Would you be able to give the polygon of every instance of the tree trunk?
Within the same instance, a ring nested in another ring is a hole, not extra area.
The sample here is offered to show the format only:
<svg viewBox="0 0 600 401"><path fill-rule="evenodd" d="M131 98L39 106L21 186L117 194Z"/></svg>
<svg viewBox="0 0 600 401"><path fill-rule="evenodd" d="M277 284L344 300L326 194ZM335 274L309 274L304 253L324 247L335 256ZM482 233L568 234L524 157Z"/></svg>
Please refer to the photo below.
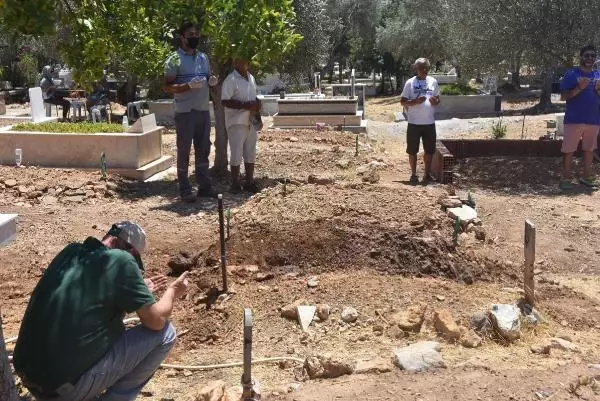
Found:
<svg viewBox="0 0 600 401"><path fill-rule="evenodd" d="M18 401L19 399L11 367L9 362L4 340L2 328L2 321L1 310L0 312L0 401Z"/></svg>
<svg viewBox="0 0 600 401"><path fill-rule="evenodd" d="M511 84L517 89L520 89L521 82L520 79L520 70L521 66L522 52L518 52L515 56L512 68Z"/></svg>
<svg viewBox="0 0 600 401"><path fill-rule="evenodd" d="M546 111L552 108L551 95L552 85L554 72L553 68L546 68L542 74L542 90L539 102L536 107L541 111Z"/></svg>

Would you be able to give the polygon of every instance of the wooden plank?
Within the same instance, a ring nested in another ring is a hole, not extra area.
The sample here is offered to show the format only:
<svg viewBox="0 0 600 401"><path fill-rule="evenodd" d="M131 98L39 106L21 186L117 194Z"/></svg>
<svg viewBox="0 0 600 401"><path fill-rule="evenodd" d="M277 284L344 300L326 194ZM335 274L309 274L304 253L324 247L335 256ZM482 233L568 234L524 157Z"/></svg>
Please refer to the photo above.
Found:
<svg viewBox="0 0 600 401"><path fill-rule="evenodd" d="M0 401L18 401L19 399L11 367L8 359L2 327L2 316L0 310Z"/></svg>
<svg viewBox="0 0 600 401"><path fill-rule="evenodd" d="M524 249L525 258L524 273L524 285L525 299L528 304L533 307L535 302L534 298L535 294L534 266L535 260L535 251L536 229L534 224L530 221L526 219L525 224Z"/></svg>

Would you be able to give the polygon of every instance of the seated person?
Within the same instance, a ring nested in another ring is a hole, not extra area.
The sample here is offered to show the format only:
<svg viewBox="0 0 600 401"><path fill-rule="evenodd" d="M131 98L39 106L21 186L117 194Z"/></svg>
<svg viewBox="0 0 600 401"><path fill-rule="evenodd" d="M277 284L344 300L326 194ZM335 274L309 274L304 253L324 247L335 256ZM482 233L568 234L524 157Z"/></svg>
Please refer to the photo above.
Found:
<svg viewBox="0 0 600 401"><path fill-rule="evenodd" d="M42 94L44 102L47 103L62 106L63 120L67 120L70 107L70 102L62 97L63 96L58 93L54 84L52 74L52 68L48 65L43 67L42 74L42 78L40 82L40 86L42 90Z"/></svg>
<svg viewBox="0 0 600 401"><path fill-rule="evenodd" d="M91 116L93 107L100 106L106 106L109 102L109 92L105 85L106 81L103 77L103 81L93 84L93 91L88 95L86 104L88 111ZM107 114L106 107L99 107L102 119L107 119Z"/></svg>

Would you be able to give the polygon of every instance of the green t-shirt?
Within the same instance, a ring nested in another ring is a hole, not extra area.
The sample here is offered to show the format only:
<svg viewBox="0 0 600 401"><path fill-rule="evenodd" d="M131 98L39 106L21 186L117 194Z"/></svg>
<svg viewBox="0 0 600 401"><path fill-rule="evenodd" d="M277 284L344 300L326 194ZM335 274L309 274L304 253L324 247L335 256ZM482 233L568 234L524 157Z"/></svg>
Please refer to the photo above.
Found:
<svg viewBox="0 0 600 401"><path fill-rule="evenodd" d="M130 313L156 301L145 283L135 258L126 251L108 248L95 238L89 237L82 243L69 244L51 263L33 292L22 323L14 354L14 366L17 373L47 391L51 391L68 382L73 382L84 372L98 362L120 337L125 329L122 320L124 313Z"/></svg>

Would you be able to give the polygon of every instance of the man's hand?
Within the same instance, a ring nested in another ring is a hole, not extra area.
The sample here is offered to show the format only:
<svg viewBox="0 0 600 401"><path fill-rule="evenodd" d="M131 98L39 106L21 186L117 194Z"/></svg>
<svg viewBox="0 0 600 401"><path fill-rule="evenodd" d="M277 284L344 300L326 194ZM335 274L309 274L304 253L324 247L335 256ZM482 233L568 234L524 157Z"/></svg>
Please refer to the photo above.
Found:
<svg viewBox="0 0 600 401"><path fill-rule="evenodd" d="M247 103L247 109L251 111L258 111L260 106L258 101L255 101Z"/></svg>
<svg viewBox="0 0 600 401"><path fill-rule="evenodd" d="M583 77L578 77L577 80L577 85L579 89L585 89L589 84L591 80L589 79L591 78Z"/></svg>
<svg viewBox="0 0 600 401"><path fill-rule="evenodd" d="M157 275L155 276L144 280L150 291L154 293L163 289L166 288L167 284L167 277L164 275Z"/></svg>
<svg viewBox="0 0 600 401"><path fill-rule="evenodd" d="M187 271L180 275L175 281L168 286L173 289L175 298L178 298L184 295L187 291L188 286L189 282L188 278L189 272Z"/></svg>
<svg viewBox="0 0 600 401"><path fill-rule="evenodd" d="M434 106L438 105L440 103L440 99L439 96L433 96L429 98L430 104Z"/></svg>
<svg viewBox="0 0 600 401"><path fill-rule="evenodd" d="M416 105L424 103L427 99L425 96L421 96L417 98L414 101L414 102Z"/></svg>
<svg viewBox="0 0 600 401"><path fill-rule="evenodd" d="M212 75L211 75L208 81L209 86L212 86L210 87L217 85L218 81L218 78L216 76Z"/></svg>
<svg viewBox="0 0 600 401"><path fill-rule="evenodd" d="M595 89L596 91L600 91L600 79L599 79L595 81Z"/></svg>
<svg viewBox="0 0 600 401"><path fill-rule="evenodd" d="M196 77L192 79L188 84L191 89L198 89L204 87L206 83L206 78L204 77Z"/></svg>

